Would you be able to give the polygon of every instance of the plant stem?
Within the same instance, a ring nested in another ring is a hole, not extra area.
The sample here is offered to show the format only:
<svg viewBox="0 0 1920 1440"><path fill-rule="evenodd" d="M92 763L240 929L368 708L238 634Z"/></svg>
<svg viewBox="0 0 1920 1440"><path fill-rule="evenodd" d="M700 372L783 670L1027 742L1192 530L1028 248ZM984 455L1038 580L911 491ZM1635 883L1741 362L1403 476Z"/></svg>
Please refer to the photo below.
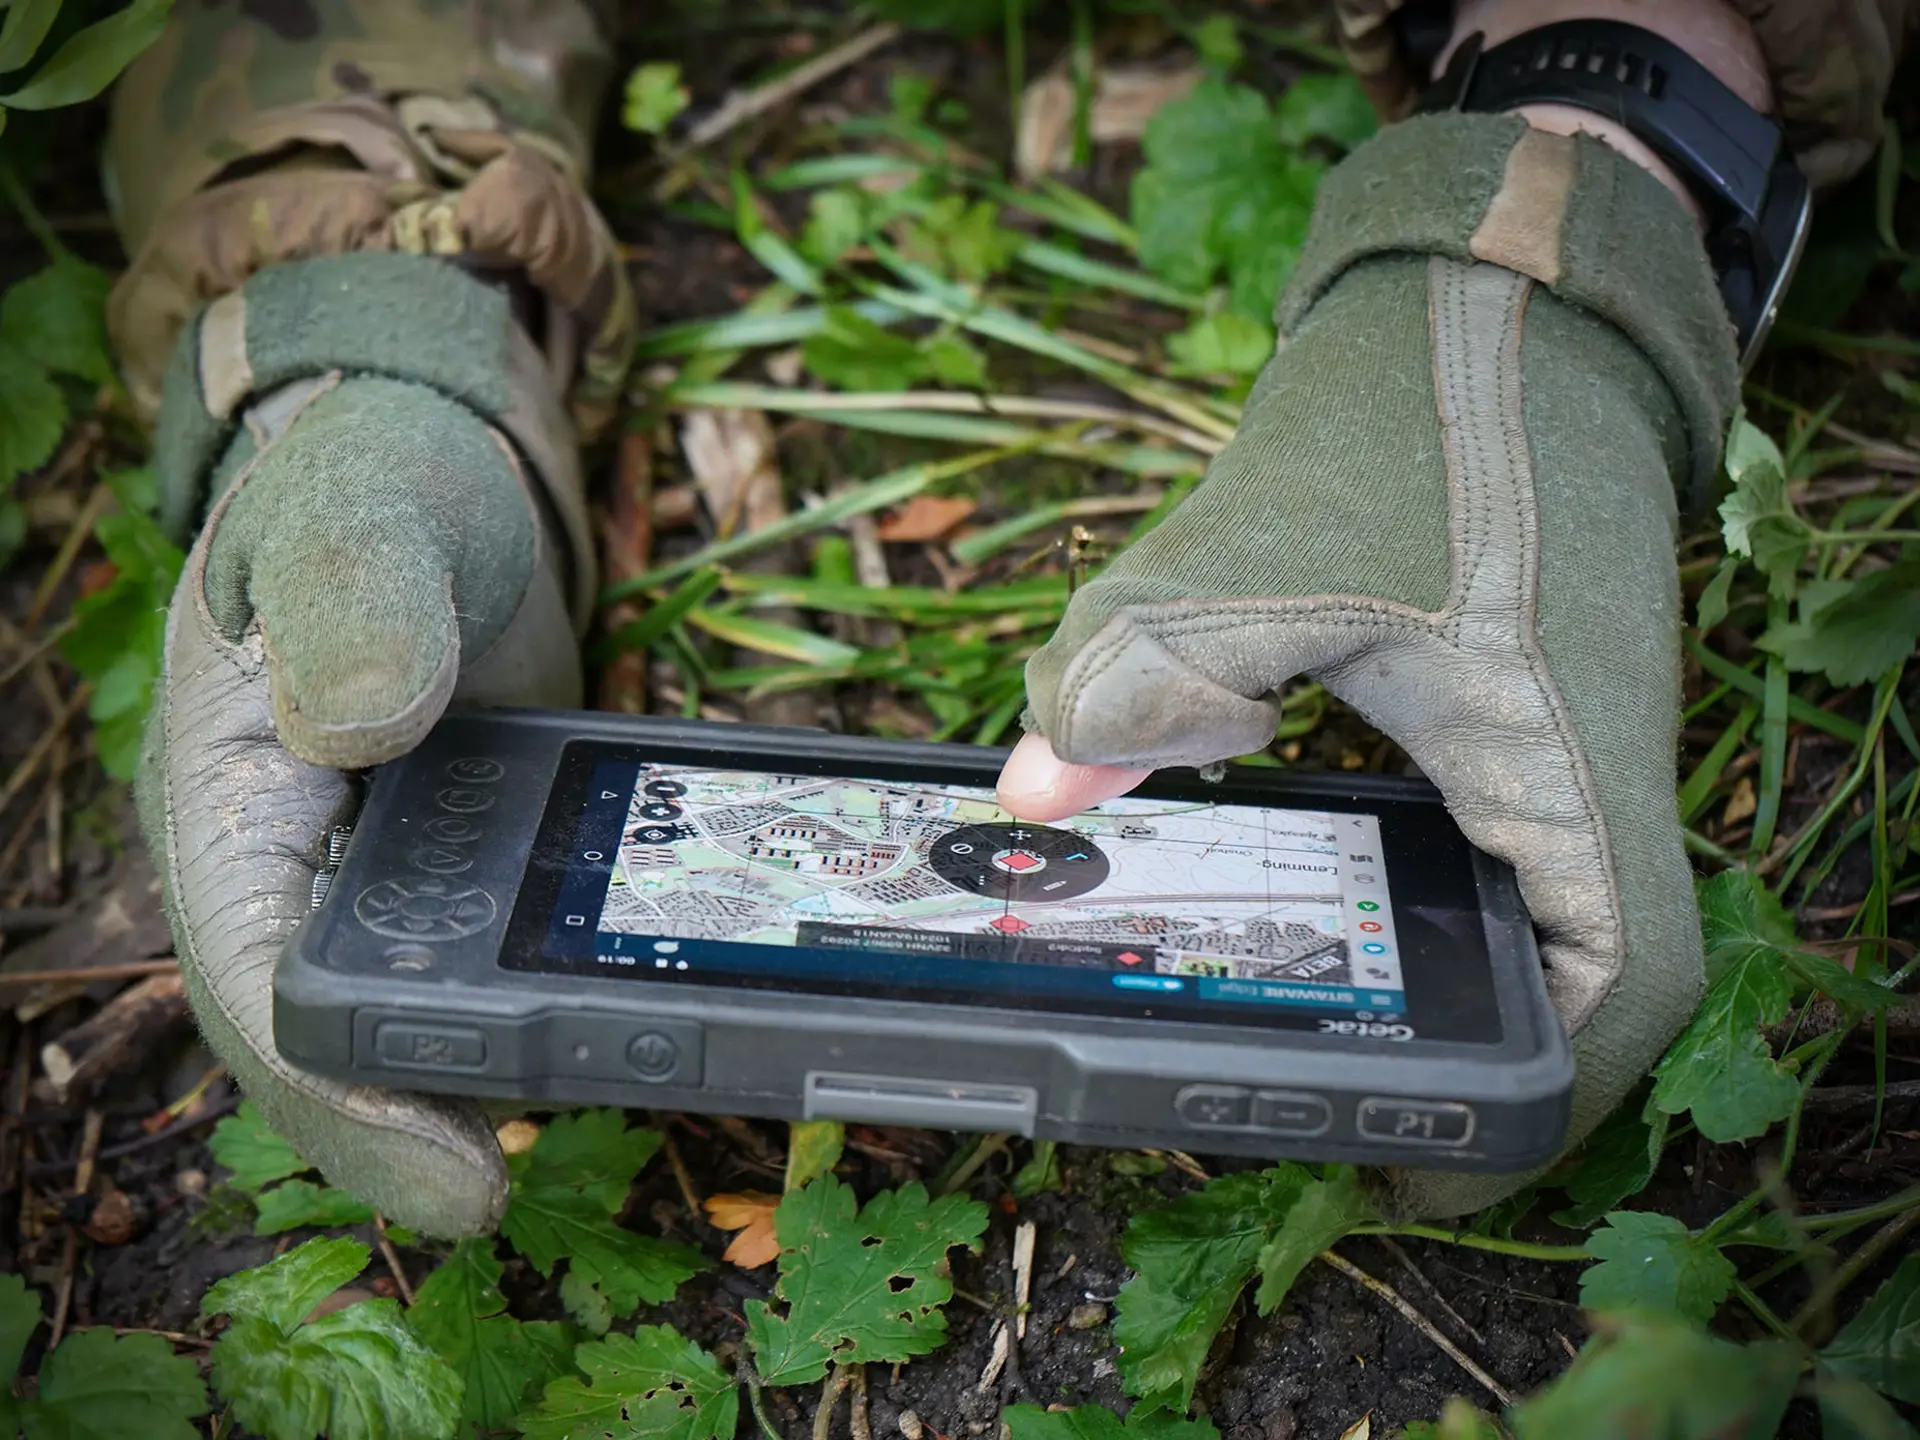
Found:
<svg viewBox="0 0 1920 1440"><path fill-rule="evenodd" d="M762 1390L757 1377L750 1369L743 1365L738 1378L748 1393L749 1404L765 1440L785 1440L766 1412Z"/></svg>
<svg viewBox="0 0 1920 1440"><path fill-rule="evenodd" d="M23 223L45 250L50 261L56 262L71 258L71 254L18 178L9 162L0 157L0 192L18 213Z"/></svg>
<svg viewBox="0 0 1920 1440"><path fill-rule="evenodd" d="M1920 1186L1913 1186L1878 1204L1803 1218L1801 1222L1805 1229L1815 1233L1840 1228L1852 1229L1864 1224L1896 1217L1911 1211L1920 1211Z"/></svg>
<svg viewBox="0 0 1920 1440"><path fill-rule="evenodd" d="M1798 1338L1793 1329L1784 1321L1744 1282L1737 1278L1732 1283L1732 1294L1768 1329L1782 1339L1798 1343Z"/></svg>
<svg viewBox="0 0 1920 1440"><path fill-rule="evenodd" d="M1824 1328L1829 1323L1832 1303L1847 1287L1920 1222L1920 1206L1892 1218L1843 1261L1795 1313L1790 1325L1796 1334L1806 1336L1810 1327L1817 1324Z"/></svg>
<svg viewBox="0 0 1920 1440"><path fill-rule="evenodd" d="M1362 1224L1349 1233L1358 1235L1399 1236L1431 1240L1520 1258L1563 1263L1589 1261L1591 1256L1582 1246L1561 1246L1509 1240L1451 1230L1438 1226L1415 1224L1382 1224Z"/></svg>

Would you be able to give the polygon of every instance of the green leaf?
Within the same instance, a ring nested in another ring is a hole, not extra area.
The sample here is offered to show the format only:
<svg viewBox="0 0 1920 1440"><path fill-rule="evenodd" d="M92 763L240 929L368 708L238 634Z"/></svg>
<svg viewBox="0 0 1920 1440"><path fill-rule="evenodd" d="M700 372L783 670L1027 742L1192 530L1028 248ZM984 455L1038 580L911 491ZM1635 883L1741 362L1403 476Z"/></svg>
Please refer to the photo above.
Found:
<svg viewBox="0 0 1920 1440"><path fill-rule="evenodd" d="M1892 1404L1869 1386L1853 1378L1823 1370L1816 1375L1815 1390L1820 1410L1822 1440L1915 1440L1920 1434L1895 1411Z"/></svg>
<svg viewBox="0 0 1920 1440"><path fill-rule="evenodd" d="M832 1171L842 1155L845 1139L845 1126L840 1121L795 1121L790 1124L788 1150L783 1185L785 1191L791 1192Z"/></svg>
<svg viewBox="0 0 1920 1440"><path fill-rule="evenodd" d="M1274 115L1262 94L1250 88L1209 78L1186 97L1161 108L1142 137L1146 165L1133 180L1131 205L1142 263L1169 282L1189 290L1204 290L1224 271L1233 307L1251 318L1265 319L1305 240L1315 190L1325 166L1302 157L1283 142Z"/></svg>
<svg viewBox="0 0 1920 1440"><path fill-rule="evenodd" d="M689 92L681 82L681 67L675 62L653 62L638 66L630 75L625 87L622 120L626 128L640 133L660 135L690 102Z"/></svg>
<svg viewBox="0 0 1920 1440"><path fill-rule="evenodd" d="M0 570L8 565L24 544L27 536L27 524L24 508L11 496L0 494Z"/></svg>
<svg viewBox="0 0 1920 1440"><path fill-rule="evenodd" d="M1920 1255L1909 1255L1835 1338L1821 1353L1820 1362L1825 1368L1866 1383L1892 1397L1910 1404L1920 1404Z"/></svg>
<svg viewBox="0 0 1920 1440"><path fill-rule="evenodd" d="M0 1394L5 1392L12 1378L18 1371L25 1348L44 1315L38 1293L29 1288L22 1276L12 1273L0 1274Z"/></svg>
<svg viewBox="0 0 1920 1440"><path fill-rule="evenodd" d="M901 392L911 387L921 375L919 346L911 339L894 333L846 306L828 306L822 329L806 339L802 352L808 370L826 384L854 391Z"/></svg>
<svg viewBox="0 0 1920 1440"><path fill-rule="evenodd" d="M1244 56L1244 48L1239 38L1237 22L1233 16L1215 12L1194 28L1191 39L1203 62L1209 67L1228 73L1238 67Z"/></svg>
<svg viewBox="0 0 1920 1440"><path fill-rule="evenodd" d="M1276 107L1277 130L1282 144L1296 148L1314 139L1330 140L1342 149L1351 149L1374 134L1378 127L1378 115L1356 79L1347 71L1304 74L1283 92Z"/></svg>
<svg viewBox="0 0 1920 1440"><path fill-rule="evenodd" d="M955 1245L976 1247L988 1221L985 1205L958 1195L930 1201L925 1187L917 1182L874 1197L857 1212L853 1191L829 1174L784 1198L774 1216L781 1248L776 1295L789 1306L784 1316L757 1301L747 1305L748 1335L762 1380L771 1385L800 1384L822 1377L829 1363L898 1362L932 1351L944 1341L947 1322L940 1308L953 1294L947 1274L947 1251Z"/></svg>
<svg viewBox="0 0 1920 1440"><path fill-rule="evenodd" d="M1399 1440L1505 1440L1504 1433L1495 1421L1457 1395L1447 1399L1438 1422L1418 1420L1409 1423L1402 1432Z"/></svg>
<svg viewBox="0 0 1920 1440"><path fill-rule="evenodd" d="M860 243L867 233L869 207L862 192L851 188L832 188L819 191L810 197L808 218L797 243L802 256L823 267L835 263Z"/></svg>
<svg viewBox="0 0 1920 1440"><path fill-rule="evenodd" d="M1761 647L1782 657L1790 670L1823 673L1838 687L1873 682L1911 656L1920 637L1920 554L1910 545L1900 561L1887 568L1859 576L1838 594L1797 621L1770 628L1757 642Z"/></svg>
<svg viewBox="0 0 1920 1440"><path fill-rule="evenodd" d="M1033 1141L1033 1156L1011 1177L1009 1188L1016 1198L1024 1200L1063 1186L1063 1178L1057 1142L1050 1140Z"/></svg>
<svg viewBox="0 0 1920 1440"><path fill-rule="evenodd" d="M1209 1419L1192 1420L1144 1405L1133 1406L1124 1422L1114 1412L1098 1405L1084 1405L1053 1412L1031 1403L1011 1406L1003 1414L1012 1440L1218 1440L1218 1431Z"/></svg>
<svg viewBox="0 0 1920 1440"><path fill-rule="evenodd" d="M161 33L173 0L134 0L126 8L73 34L25 85L10 94L0 96L0 105L22 110L44 110L74 105L94 98Z"/></svg>
<svg viewBox="0 0 1920 1440"><path fill-rule="evenodd" d="M1707 1440L1773 1440L1796 1383L1800 1367L1790 1346L1780 1343L1740 1346L1714 1338L1670 1315L1638 1312L1602 1317L1600 1331L1558 1380L1509 1414L1509 1425L1518 1440L1619 1440L1623 1437L1668 1437Z"/></svg>
<svg viewBox="0 0 1920 1440"><path fill-rule="evenodd" d="M1779 597L1791 593L1794 572L1803 556L1811 532L1787 500L1784 460L1773 440L1741 414L1735 417L1726 446L1725 467L1735 487L1718 508L1729 553L1750 557L1757 569L1769 577L1771 593Z"/></svg>
<svg viewBox="0 0 1920 1440"><path fill-rule="evenodd" d="M580 1346L574 1359L589 1381L570 1376L550 1382L538 1409L518 1421L521 1432L532 1440L732 1440L738 1420L738 1388L712 1355L668 1326L644 1326L630 1335L616 1335Z"/></svg>
<svg viewBox="0 0 1920 1440"><path fill-rule="evenodd" d="M206 1319L225 1313L236 1320L257 1319L282 1332L290 1332L304 1321L320 1302L360 1275L372 1253L367 1245L347 1238L320 1238L291 1249L265 1265L227 1277L211 1287L203 1299L201 1314Z"/></svg>
<svg viewBox="0 0 1920 1440"><path fill-rule="evenodd" d="M1722 561L1702 591L1697 602L1696 622L1699 629L1705 631L1713 629L1724 621L1728 613L1731 584L1739 567L1736 559L1730 556Z"/></svg>
<svg viewBox="0 0 1920 1440"><path fill-rule="evenodd" d="M5 487L18 476L36 470L51 457L64 432L68 410L60 390L29 352L9 341L0 338L0 393L7 400L0 408L0 487Z"/></svg>
<svg viewBox="0 0 1920 1440"><path fill-rule="evenodd" d="M1283 1222L1260 1252L1257 1264L1262 1277L1255 1303L1260 1314L1267 1315L1276 1310L1305 1266L1359 1224L1376 1217L1372 1206L1361 1189L1357 1168L1347 1165L1327 1165L1322 1179L1307 1184L1287 1211Z"/></svg>
<svg viewBox="0 0 1920 1440"><path fill-rule="evenodd" d="M1026 240L1024 236L999 226L999 207L993 200L968 201L965 196L949 194L931 202L919 216L905 226L898 245L902 253L953 279L978 286L1006 269Z"/></svg>
<svg viewBox="0 0 1920 1440"><path fill-rule="evenodd" d="M0 304L0 337L33 357L45 370L72 375L104 386L115 376L106 334L105 305L111 282L103 270L71 257L62 257L37 273L8 287Z"/></svg>
<svg viewBox="0 0 1920 1440"><path fill-rule="evenodd" d="M258 1194L256 1198L258 1213L254 1229L255 1235L273 1235L304 1227L335 1228L366 1224L374 1218L372 1209L348 1192L331 1186L321 1186L302 1179L294 1179Z"/></svg>
<svg viewBox="0 0 1920 1440"><path fill-rule="evenodd" d="M1122 1240L1122 1256L1136 1275L1121 1290L1114 1335L1120 1347L1119 1367L1126 1389L1147 1404L1185 1413L1206 1356L1268 1242L1313 1177L1303 1166L1284 1164L1265 1171L1224 1176L1165 1208L1136 1215Z"/></svg>
<svg viewBox="0 0 1920 1440"><path fill-rule="evenodd" d="M1795 943L1790 921L1777 900L1748 872L1728 871L1701 883L1699 893L1709 987L1697 1014L1656 1067L1653 1105L1670 1116L1691 1109L1696 1126L1710 1141L1725 1142L1753 1138L1790 1113L1799 1092L1795 1078L1775 1060L1760 1030L1784 1017L1794 988L1783 947Z"/></svg>
<svg viewBox="0 0 1920 1440"><path fill-rule="evenodd" d="M248 1193L255 1193L267 1184L299 1174L309 1168L286 1141L271 1129L251 1100L242 1103L237 1113L219 1121L209 1141L209 1149L215 1162L233 1172L232 1186Z"/></svg>
<svg viewBox="0 0 1920 1440"><path fill-rule="evenodd" d="M4 28L0 28L0 75L23 67L39 49L59 12L63 0L13 0L6 17Z"/></svg>
<svg viewBox="0 0 1920 1440"><path fill-rule="evenodd" d="M1704 1325L1733 1288L1737 1270L1713 1243L1693 1234L1679 1219L1651 1212L1616 1211L1607 1215L1605 1224L1587 1239L1585 1250L1599 1262L1581 1274L1581 1304L1593 1310L1653 1309L1674 1312Z"/></svg>
<svg viewBox="0 0 1920 1440"><path fill-rule="evenodd" d="M627 1128L620 1111L598 1109L549 1121L531 1149L508 1159L513 1188L500 1231L543 1275L551 1276L560 1259L570 1262L565 1288L577 1295L585 1287L600 1291L612 1315L628 1316L642 1303L659 1303L671 1297L681 1282L707 1266L699 1251L625 1229L616 1223L637 1174L661 1144L657 1131Z"/></svg>
<svg viewBox="0 0 1920 1440"><path fill-rule="evenodd" d="M1640 1192L1652 1178L1669 1128L1669 1115L1649 1106L1627 1103L1614 1112L1591 1133L1576 1156L1574 1168L1559 1184L1573 1203L1552 1216L1555 1223L1570 1229L1587 1229L1623 1200Z"/></svg>
<svg viewBox="0 0 1920 1440"><path fill-rule="evenodd" d="M199 1440L201 1431L191 1422L209 1411L208 1397L195 1361L175 1354L170 1344L155 1333L116 1337L109 1328L78 1330L47 1356L39 1374L37 1397L22 1406L26 1440L125 1440L133 1435L145 1440Z"/></svg>
<svg viewBox="0 0 1920 1440"><path fill-rule="evenodd" d="M549 1322L522 1322L506 1314L506 1301L498 1286L504 1270L489 1240L469 1239L458 1244L444 1262L418 1287L414 1304L405 1313L410 1327L464 1382L461 1418L468 1425L491 1431L508 1427L534 1394L569 1371L573 1345L566 1327Z"/></svg>
<svg viewBox="0 0 1920 1440"><path fill-rule="evenodd" d="M1233 310L1197 317L1185 330L1170 337L1167 343L1173 373L1185 375L1249 375L1257 372L1274 353L1274 335L1271 325Z"/></svg>

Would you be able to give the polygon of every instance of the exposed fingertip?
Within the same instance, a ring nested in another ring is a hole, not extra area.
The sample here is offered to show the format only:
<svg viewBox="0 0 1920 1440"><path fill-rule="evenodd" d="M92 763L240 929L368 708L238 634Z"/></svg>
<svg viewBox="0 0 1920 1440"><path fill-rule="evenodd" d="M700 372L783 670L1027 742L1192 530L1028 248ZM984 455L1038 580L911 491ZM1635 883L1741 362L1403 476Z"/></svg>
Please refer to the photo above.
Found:
<svg viewBox="0 0 1920 1440"><path fill-rule="evenodd" d="M1064 819L1082 812L1103 801L1133 790L1153 772L1147 769L1072 764L1057 758L1045 736L1033 732L1023 737L1004 766L996 795L1002 807L1017 818L1042 823Z"/></svg>

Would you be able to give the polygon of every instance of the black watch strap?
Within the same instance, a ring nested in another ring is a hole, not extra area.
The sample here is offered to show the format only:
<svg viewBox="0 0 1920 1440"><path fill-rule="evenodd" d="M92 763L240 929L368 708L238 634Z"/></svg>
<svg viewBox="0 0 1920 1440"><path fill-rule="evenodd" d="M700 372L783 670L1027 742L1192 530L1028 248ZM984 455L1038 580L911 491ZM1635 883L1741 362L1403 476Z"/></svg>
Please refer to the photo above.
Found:
<svg viewBox="0 0 1920 1440"><path fill-rule="evenodd" d="M1809 186L1788 152L1779 124L1751 107L1682 49L1649 31L1616 21L1581 20L1543 26L1485 50L1477 33L1457 47L1444 74L1421 98L1417 111L1503 112L1524 104L1555 103L1590 110L1622 124L1666 161L1688 184L1707 216L1705 244L1739 340L1743 370L1752 360L1770 328L1804 243L1810 211Z"/></svg>

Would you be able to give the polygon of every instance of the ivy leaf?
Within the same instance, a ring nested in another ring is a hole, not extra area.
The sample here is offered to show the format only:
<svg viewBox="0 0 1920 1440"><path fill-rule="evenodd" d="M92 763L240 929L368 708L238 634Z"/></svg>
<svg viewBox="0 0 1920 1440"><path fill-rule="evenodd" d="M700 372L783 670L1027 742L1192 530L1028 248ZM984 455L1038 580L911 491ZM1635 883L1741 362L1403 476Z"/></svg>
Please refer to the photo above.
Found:
<svg viewBox="0 0 1920 1440"><path fill-rule="evenodd" d="M1796 943L1783 908L1750 873L1727 871L1700 884L1699 893L1709 987L1698 1012L1656 1067L1652 1104L1668 1116L1690 1110L1701 1133L1719 1143L1756 1137L1790 1113L1799 1089L1794 1077L1776 1061L1759 1030L1782 1019L1792 998L1793 980L1782 947Z"/></svg>
<svg viewBox="0 0 1920 1440"><path fill-rule="evenodd" d="M1147 127L1142 142L1146 164L1132 182L1131 207L1142 262L1162 278L1187 290L1204 290L1224 271L1233 308L1252 318L1266 318L1305 241L1315 191L1326 166L1288 147L1265 97L1251 88L1208 78L1188 96L1162 107Z"/></svg>
<svg viewBox="0 0 1920 1440"><path fill-rule="evenodd" d="M785 1192L800 1189L813 1180L831 1172L843 1153L846 1127L839 1121L793 1121L789 1128L789 1140L783 1185Z"/></svg>
<svg viewBox="0 0 1920 1440"><path fill-rule="evenodd" d="M1819 1355L1822 1367L1862 1381L1894 1398L1912 1404L1920 1404L1920 1255L1908 1255L1863 1307Z"/></svg>
<svg viewBox="0 0 1920 1440"><path fill-rule="evenodd" d="M1792 593L1794 573L1805 551L1810 530L1787 500L1784 458L1771 438L1741 415L1736 416L1727 441L1725 467L1735 486L1719 507L1726 547L1731 554L1748 556L1769 581L1770 593L1780 598Z"/></svg>
<svg viewBox="0 0 1920 1440"><path fill-rule="evenodd" d="M1185 330L1170 337L1167 343L1173 373L1184 375L1250 375L1256 373L1274 353L1274 334L1271 325L1235 311L1225 311L1196 318Z"/></svg>
<svg viewBox="0 0 1920 1440"><path fill-rule="evenodd" d="M255 1235L273 1235L305 1227L338 1228L368 1223L374 1218L372 1209L346 1191L330 1186L323 1187L302 1179L294 1179L258 1194L256 1200L258 1212L254 1228Z"/></svg>
<svg viewBox="0 0 1920 1440"><path fill-rule="evenodd" d="M945 1340L946 1322L940 1307L952 1296L946 1254L955 1244L976 1248L987 1223L986 1206L958 1195L930 1201L925 1187L917 1182L873 1197L857 1214L853 1191L829 1174L784 1198L774 1219L781 1248L776 1294L789 1305L784 1317L760 1301L747 1305L748 1332L762 1380L772 1386L804 1383L824 1376L828 1363L897 1362L934 1350Z"/></svg>
<svg viewBox="0 0 1920 1440"><path fill-rule="evenodd" d="M1910 656L1920 638L1920 551L1908 545L1897 564L1861 576L1799 620L1771 627L1756 643L1781 657L1791 671L1824 673L1835 685L1846 686L1874 681Z"/></svg>
<svg viewBox="0 0 1920 1440"><path fill-rule="evenodd" d="M681 66L671 62L653 62L638 66L630 75L625 87L622 120L626 128L643 134L656 135L663 133L669 125L690 103L690 94L681 81Z"/></svg>
<svg viewBox="0 0 1920 1440"><path fill-rule="evenodd" d="M10 286L0 302L0 336L35 358L46 371L72 375L102 385L112 382L114 372L106 335L105 306L111 283L104 270L71 257L62 257L35 274Z"/></svg>
<svg viewBox="0 0 1920 1440"><path fill-rule="evenodd" d="M1283 1222L1257 1257L1261 1280L1255 1302L1260 1315L1271 1314L1282 1302L1303 1268L1318 1255L1361 1223L1374 1217L1373 1208L1361 1189L1356 1167L1345 1165L1327 1165L1322 1179L1307 1184L1287 1211Z"/></svg>
<svg viewBox="0 0 1920 1440"><path fill-rule="evenodd" d="M1673 1316L1648 1311L1598 1317L1597 1334L1558 1380L1510 1413L1508 1422L1517 1440L1618 1440L1624 1436L1714 1437L1718 1440L1773 1440L1797 1381L1799 1366L1790 1346L1780 1343L1741 1346L1717 1339Z"/></svg>
<svg viewBox="0 0 1920 1440"><path fill-rule="evenodd" d="M1136 1275L1120 1291L1115 1336L1120 1347L1119 1368L1127 1390L1149 1408L1165 1407L1184 1415L1208 1352L1275 1230L1313 1177L1303 1166L1284 1164L1263 1172L1226 1175L1167 1207L1135 1216L1121 1242L1122 1256Z"/></svg>
<svg viewBox="0 0 1920 1440"><path fill-rule="evenodd" d="M1116 1413L1101 1406L1085 1405L1053 1412L1031 1403L1011 1406L1002 1413L1012 1440L1218 1440L1217 1428L1207 1419L1192 1420L1141 1404L1132 1407L1124 1422Z"/></svg>
<svg viewBox="0 0 1920 1440"><path fill-rule="evenodd" d="M444 1262L418 1287L414 1304L405 1313L412 1330L464 1380L461 1421L488 1431L509 1427L531 1395L568 1371L573 1344L565 1326L549 1322L522 1322L506 1314L506 1301L498 1287L504 1270L489 1240L469 1239L459 1243Z"/></svg>
<svg viewBox="0 0 1920 1440"><path fill-rule="evenodd" d="M1664 1145L1671 1117L1655 1108L1628 1104L1619 1108L1591 1133L1576 1156L1574 1168L1559 1184L1573 1203L1551 1216L1555 1223L1570 1229L1587 1229L1624 1200L1640 1192L1652 1178Z"/></svg>
<svg viewBox="0 0 1920 1440"><path fill-rule="evenodd" d="M17 1373L28 1342L43 1317L43 1309L37 1293L29 1288L22 1276L12 1273L0 1274L0 1397L4 1395L13 1376Z"/></svg>
<svg viewBox="0 0 1920 1440"><path fill-rule="evenodd" d="M454 1435L461 1409L461 1379L412 1332L393 1299L367 1300L308 1322L315 1306L361 1272L371 1251L349 1239L317 1239L295 1248L266 1265L219 1281L203 1299L202 1316L229 1315L232 1322L212 1348L213 1383L241 1423L273 1440L381 1440L401 1436L438 1440Z"/></svg>
<svg viewBox="0 0 1920 1440"><path fill-rule="evenodd" d="M1675 1312L1704 1325L1731 1290L1738 1271L1714 1243L1692 1233L1682 1222L1671 1216L1651 1212L1617 1211L1608 1214L1605 1225L1589 1237L1584 1249L1599 1262L1581 1274L1581 1304L1591 1310L1651 1309Z"/></svg>
<svg viewBox="0 0 1920 1440"><path fill-rule="evenodd" d="M0 395L6 396L6 404L0 407L0 487L4 487L19 476L37 469L51 457L67 424L67 407L61 392L31 353L0 337Z"/></svg>
<svg viewBox="0 0 1920 1440"><path fill-rule="evenodd" d="M668 1326L644 1326L630 1335L616 1335L580 1346L573 1359L589 1378L586 1383L571 1375L551 1382L538 1409L517 1421L528 1440L732 1440L738 1420L738 1388L712 1355Z"/></svg>
<svg viewBox="0 0 1920 1440"><path fill-rule="evenodd" d="M233 1172L232 1186L249 1194L256 1193L269 1183L303 1173L309 1168L288 1143L268 1126L264 1118L251 1101L244 1101L236 1113L219 1121L209 1141L209 1149L215 1162Z"/></svg>
<svg viewBox="0 0 1920 1440"><path fill-rule="evenodd" d="M598 1110L559 1117L546 1125L532 1148L508 1158L513 1190L500 1231L546 1277L563 1258L570 1264L563 1291L598 1290L611 1315L626 1316L643 1303L659 1303L671 1297L681 1282L707 1266L699 1251L627 1230L616 1223L637 1174L660 1146L659 1134L643 1128L628 1129L620 1111Z"/></svg>
<svg viewBox="0 0 1920 1440"><path fill-rule="evenodd" d="M47 1356L38 1377L38 1395L20 1406L28 1440L122 1440L137 1435L144 1440L199 1440L200 1431L192 1422L209 1411L207 1392L195 1361L175 1354L170 1344L154 1333L116 1337L109 1328L76 1331Z"/></svg>
<svg viewBox="0 0 1920 1440"><path fill-rule="evenodd" d="M1296 148L1316 139L1329 140L1344 150L1353 148L1374 134L1378 127L1378 115L1354 76L1345 71L1312 73L1300 77L1283 92L1276 107L1276 126L1281 143Z"/></svg>

